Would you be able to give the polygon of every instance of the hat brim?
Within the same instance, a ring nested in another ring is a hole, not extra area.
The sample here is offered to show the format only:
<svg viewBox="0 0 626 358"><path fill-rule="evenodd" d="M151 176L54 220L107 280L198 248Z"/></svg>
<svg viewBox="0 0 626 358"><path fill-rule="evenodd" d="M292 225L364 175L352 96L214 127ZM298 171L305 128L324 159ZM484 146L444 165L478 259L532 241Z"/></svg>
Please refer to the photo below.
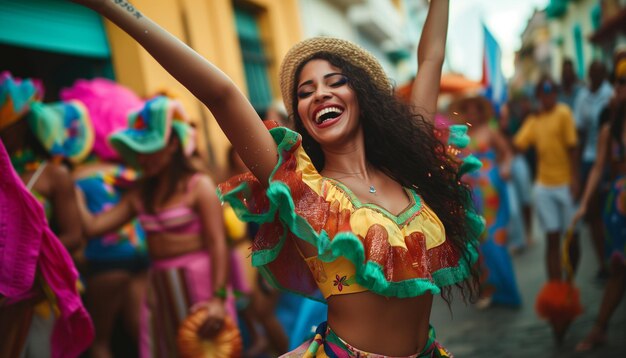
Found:
<svg viewBox="0 0 626 358"><path fill-rule="evenodd" d="M44 147L52 156L60 156L66 158L75 164L79 163L87 157L93 147L95 137L93 127L87 110L81 102L75 101L59 102L51 104L45 104L40 102L36 102L31 105L31 110L28 116L28 121L31 129Z"/></svg>
<svg viewBox="0 0 626 358"><path fill-rule="evenodd" d="M134 167L138 168L137 153L153 153L166 147L172 132L176 133L180 140L181 145L185 154L190 155L195 148L194 131L192 127L186 123L187 118L179 102L164 97L156 97L146 102L142 109L129 115L129 124L130 128L113 133L109 138L109 142L112 146L124 160ZM140 126L136 128L137 122L141 122Z"/></svg>
<svg viewBox="0 0 626 358"><path fill-rule="evenodd" d="M155 133L147 133L133 129L126 129L112 134L109 138L109 142L112 146L126 162L135 167L139 166L137 159L137 154L140 153L146 154L153 153L162 149L165 147L167 139Z"/></svg>

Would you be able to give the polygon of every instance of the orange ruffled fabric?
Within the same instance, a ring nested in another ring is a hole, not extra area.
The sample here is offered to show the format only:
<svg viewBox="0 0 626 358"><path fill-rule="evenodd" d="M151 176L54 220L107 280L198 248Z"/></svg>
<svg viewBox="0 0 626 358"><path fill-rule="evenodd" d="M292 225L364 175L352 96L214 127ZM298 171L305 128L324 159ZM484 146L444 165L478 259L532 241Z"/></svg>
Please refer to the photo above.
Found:
<svg viewBox="0 0 626 358"><path fill-rule="evenodd" d="M317 287L316 281L307 264L299 254L295 244L296 240L303 240L317 248L319 261L332 262L340 258L346 258L354 265L356 282L371 291L385 296L402 297L413 297L429 292L437 295L441 287L461 282L469 275L470 267L477 259L476 240L484 228L483 220L469 206L466 217L461 219L468 220L473 228L468 235L468 249L466 254L459 253L446 239L444 227L434 213L413 190L408 190L414 197L413 205L395 216L374 205L360 203L341 183L322 177L316 170L301 146L301 136L288 129L280 127L269 130L278 145L279 160L266 188L250 173L237 176L218 186L218 194L223 201L227 201L243 221L262 224L252 245L252 262L273 286L314 298Z"/></svg>
<svg viewBox="0 0 626 358"><path fill-rule="evenodd" d="M565 281L550 281L543 286L536 299L535 310L540 317L549 321L562 322L571 322L582 313L582 306L580 302L579 290L572 283Z"/></svg>

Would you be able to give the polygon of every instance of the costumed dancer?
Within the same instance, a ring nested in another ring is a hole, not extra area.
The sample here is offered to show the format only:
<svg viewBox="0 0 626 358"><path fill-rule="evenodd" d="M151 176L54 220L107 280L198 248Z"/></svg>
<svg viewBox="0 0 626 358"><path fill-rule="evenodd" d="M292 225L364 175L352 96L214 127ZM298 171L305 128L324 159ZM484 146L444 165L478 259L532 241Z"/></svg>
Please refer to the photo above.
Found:
<svg viewBox="0 0 626 358"><path fill-rule="evenodd" d="M133 167L140 170L142 178L135 187L127 191L116 205L95 217L81 205L81 218L87 236L97 236L116 230L137 216L146 234L147 247L151 262L146 293L141 314L140 343L140 357L162 356L166 357L195 356L203 353L202 337L215 336L221 342L210 349L241 351L241 342L236 325L236 315L233 298L227 285L228 260L221 205L215 193L215 186L208 176L199 172L189 164L189 157L195 146L194 133L179 102L160 96L147 101L141 110L129 114L127 129L113 133L109 138L111 144L121 157ZM227 336L233 338L223 342L222 326L227 327Z"/></svg>
<svg viewBox="0 0 626 358"><path fill-rule="evenodd" d="M232 206L242 219L262 224L254 241L252 260L273 286L307 295L320 289L328 305L328 323L319 325L315 339L287 356L347 356L354 355L386 356L441 357L450 354L436 342L429 318L433 295L443 293L448 298L453 285L474 288L467 279L477 258L476 239L484 228L483 220L473 211L469 190L459 179L464 171L475 168L476 161L461 165L435 137L431 117L435 112L445 48L449 2L445 0L432 0L418 50L419 66L411 106L400 103L393 94L391 84L380 65L370 53L347 41L330 38L313 38L295 45L286 55L281 68L281 88L284 102L300 134L284 128L266 129L249 101L228 77L191 49L124 1L79 1L88 5L127 32L145 48L175 77L207 105L250 171L219 186L219 195ZM453 135L452 141L463 140Z"/></svg>
<svg viewBox="0 0 626 358"><path fill-rule="evenodd" d="M452 112L460 115L459 119L470 124L469 133L471 140L467 150L481 161L483 167L478 171L467 175L463 178L473 189L473 200L478 212L485 218L486 224L485 234L481 241L480 249L482 274L480 299L476 303L477 308L484 309L493 303L516 307L522 304L511 259L507 249L509 214L509 206L506 180L509 180L512 160L512 152L500 132L491 128L489 123L493 116L493 109L487 98L480 96L463 98L452 106Z"/></svg>
<svg viewBox="0 0 626 358"><path fill-rule="evenodd" d="M604 221L606 236L606 244L610 274L605 287L602 302L594 325L586 337L576 347L576 351L587 351L603 344L607 341L607 332L610 318L623 299L626 286L626 51L616 53L615 57L614 76L614 86L615 94L610 105L611 121L602 127L598 140L597 159L590 173L578 211L574 217L575 222L584 217L589 207L590 200L602 179L604 171L608 168L611 185L604 212Z"/></svg>
<svg viewBox="0 0 626 358"><path fill-rule="evenodd" d="M149 264L145 242L145 234L136 218L117 231L100 236L89 237L83 255L86 262L84 277L86 284L86 303L93 320L96 331L96 337L90 349L90 355L95 358L112 356L110 345L115 323L119 316L133 342L138 342L139 330L139 314L145 287L146 278L145 274ZM72 173L77 185L84 194L89 211L96 214L109 209L119 202L124 192L129 189L139 179L136 171L121 164L121 159L107 141L107 137L114 131L126 128L128 115L142 107L144 102L133 92L110 80L98 78L91 80L78 80L72 87L63 89L60 96L63 100L79 100L87 108L94 127L95 138L92 152L89 158L76 167Z"/></svg>
<svg viewBox="0 0 626 358"><path fill-rule="evenodd" d="M51 154L64 159L78 160L91 148L90 123L83 106L77 102L46 105L39 102L42 92L35 81L14 79L7 72L0 74L0 179L0 257L0 356L5 357L77 357L90 345L93 338L93 327L78 295L78 274L69 253L77 250L80 245L81 229L73 221L78 212L75 202L73 184L68 169L52 160ZM49 227L54 227L58 237Z"/></svg>
<svg viewBox="0 0 626 358"><path fill-rule="evenodd" d="M532 150L525 154L514 153L511 163L510 179L507 184L510 213L507 246L512 254L520 253L533 243L532 236L532 185L533 181L530 163L530 158L535 156ZM499 131L504 137L509 148L513 148L512 139L521 126L524 120L533 110L533 102L529 96L520 91L514 94L501 109L498 124Z"/></svg>

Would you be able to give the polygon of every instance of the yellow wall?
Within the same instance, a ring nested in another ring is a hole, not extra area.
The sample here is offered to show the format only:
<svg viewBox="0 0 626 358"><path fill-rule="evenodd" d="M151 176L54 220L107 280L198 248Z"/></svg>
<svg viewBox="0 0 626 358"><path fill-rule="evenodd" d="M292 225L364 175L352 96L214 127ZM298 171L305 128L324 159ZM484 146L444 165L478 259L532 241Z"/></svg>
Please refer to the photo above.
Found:
<svg viewBox="0 0 626 358"><path fill-rule="evenodd" d="M239 87L244 93L247 91L240 48L238 42L234 14L234 0L134 0L133 4L147 16L184 41L226 73ZM183 104L190 117L197 123L199 131L199 149L204 156L213 156L219 166L223 165L227 148L229 144L209 112L181 85L172 77L144 50L132 39L112 24L107 22L106 26L112 53L113 63L117 81L135 91L141 96L149 96L159 91L165 90L174 94ZM250 6L257 11L263 39L268 40L267 55L273 60L270 70L270 80L275 99L280 97L278 79L278 67L283 56L292 45L301 39L301 32L297 0L247 0L235 2L239 5Z"/></svg>

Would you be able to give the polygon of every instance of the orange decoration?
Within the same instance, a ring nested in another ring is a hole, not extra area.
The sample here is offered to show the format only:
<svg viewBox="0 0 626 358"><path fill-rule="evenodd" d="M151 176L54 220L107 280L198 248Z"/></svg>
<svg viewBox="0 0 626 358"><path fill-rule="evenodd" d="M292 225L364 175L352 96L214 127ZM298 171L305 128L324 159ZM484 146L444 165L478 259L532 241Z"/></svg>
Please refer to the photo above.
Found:
<svg viewBox="0 0 626 358"><path fill-rule="evenodd" d="M177 341L180 354L184 358L234 358L241 357L243 342L238 328L229 315L225 317L223 326L216 336L209 340L203 338L198 335L198 330L206 320L209 312L205 309L200 309L187 317L181 324L178 333Z"/></svg>

